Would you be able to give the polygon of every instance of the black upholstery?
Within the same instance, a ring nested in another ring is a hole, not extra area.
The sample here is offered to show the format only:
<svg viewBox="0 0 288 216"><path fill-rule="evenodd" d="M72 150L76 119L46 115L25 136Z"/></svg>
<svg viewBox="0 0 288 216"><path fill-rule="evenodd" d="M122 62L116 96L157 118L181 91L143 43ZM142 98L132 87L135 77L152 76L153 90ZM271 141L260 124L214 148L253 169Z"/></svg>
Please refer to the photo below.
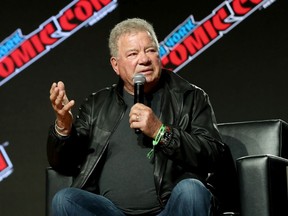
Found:
<svg viewBox="0 0 288 216"><path fill-rule="evenodd" d="M50 167L46 168L46 207L46 216L52 216L51 208L52 200L53 197L56 192L63 188L68 187L71 185L72 181L72 177L68 176L65 176L58 173Z"/></svg>
<svg viewBox="0 0 288 216"><path fill-rule="evenodd" d="M219 130L221 135L224 142L227 143L231 151L234 160L244 156L253 155L269 154L286 158L288 158L288 124L281 120L277 119L273 120L249 121L244 122L224 123L218 124Z"/></svg>
<svg viewBox="0 0 288 216"><path fill-rule="evenodd" d="M249 216L255 215L264 216L281 216L288 215L287 185L287 172L288 160L277 156L269 155L259 155L255 156L250 156L243 158L237 159L237 165L239 177L240 198L241 202L241 211L242 215Z"/></svg>
<svg viewBox="0 0 288 216"><path fill-rule="evenodd" d="M288 215L287 184L287 175L286 171L288 164L288 124L282 120L276 119L274 120L250 121L218 124L219 130L223 140L229 147L236 164L238 177L240 200L240 211L242 216L276 216Z"/></svg>
<svg viewBox="0 0 288 216"><path fill-rule="evenodd" d="M220 133L224 142L228 145L237 169L237 179L240 204L240 216L269 216L288 215L287 185L288 149L288 124L282 120L272 119L273 120L252 121L228 123L222 123L218 125ZM46 216L51 216L51 200L54 194L61 188L69 186L73 178L60 175L50 168L47 168L46 173ZM227 212L222 215L233 215L233 213ZM238 200L229 196L227 200Z"/></svg>

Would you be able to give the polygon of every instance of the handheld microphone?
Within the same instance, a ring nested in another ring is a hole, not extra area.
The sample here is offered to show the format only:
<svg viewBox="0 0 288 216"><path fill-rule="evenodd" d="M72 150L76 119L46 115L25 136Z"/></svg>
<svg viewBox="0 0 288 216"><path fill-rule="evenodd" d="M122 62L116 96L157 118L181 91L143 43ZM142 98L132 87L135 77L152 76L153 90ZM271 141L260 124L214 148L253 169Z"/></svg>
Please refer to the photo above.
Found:
<svg viewBox="0 0 288 216"><path fill-rule="evenodd" d="M146 81L145 76L142 74L137 74L133 77L134 85L134 104L139 103L144 103L144 84ZM134 132L138 134L141 133L141 130L137 128L134 130L136 131Z"/></svg>

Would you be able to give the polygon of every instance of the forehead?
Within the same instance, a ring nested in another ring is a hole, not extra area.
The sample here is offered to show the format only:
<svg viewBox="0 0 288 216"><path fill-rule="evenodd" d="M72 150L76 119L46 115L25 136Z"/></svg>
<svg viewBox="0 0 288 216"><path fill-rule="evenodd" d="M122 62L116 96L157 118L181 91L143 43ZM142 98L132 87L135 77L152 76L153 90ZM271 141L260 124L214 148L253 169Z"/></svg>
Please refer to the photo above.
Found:
<svg viewBox="0 0 288 216"><path fill-rule="evenodd" d="M119 38L117 43L119 47L119 45L129 46L145 44L154 45L152 46L156 45L154 40L150 33L146 31L133 31L135 32L130 32L123 34L122 34Z"/></svg>

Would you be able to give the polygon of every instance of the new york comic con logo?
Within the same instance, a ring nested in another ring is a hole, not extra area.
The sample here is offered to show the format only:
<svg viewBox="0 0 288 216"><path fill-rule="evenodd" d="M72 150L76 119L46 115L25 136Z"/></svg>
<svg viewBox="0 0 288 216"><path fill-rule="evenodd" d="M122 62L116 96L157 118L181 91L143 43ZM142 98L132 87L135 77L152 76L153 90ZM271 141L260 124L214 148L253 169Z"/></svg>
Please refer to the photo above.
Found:
<svg viewBox="0 0 288 216"><path fill-rule="evenodd" d="M96 23L117 7L117 0L74 0L59 12L57 15L50 18L40 25L38 29L26 36L22 35L21 29L17 29L13 34L0 43L0 86L19 73L52 49L72 35L84 26L90 26Z"/></svg>
<svg viewBox="0 0 288 216"><path fill-rule="evenodd" d="M0 182L5 178L9 176L13 171L13 166L4 148L5 147L7 147L9 143L8 142L4 142L6 143L0 144Z"/></svg>
<svg viewBox="0 0 288 216"><path fill-rule="evenodd" d="M74 0L57 14L46 21L37 29L27 36L23 36L20 29L17 30L0 44L0 86L12 78L53 48L62 42L84 26L89 26L93 25L117 7L117 0ZM226 0L213 10L211 14L206 17L202 21L196 22L191 14L183 23L182 23L173 30L160 44L160 54L163 67L172 69L175 73L191 61L233 28L258 9L266 8L276 0ZM166 21L164 16L163 21Z"/></svg>
<svg viewBox="0 0 288 216"><path fill-rule="evenodd" d="M213 12L201 21L197 22L194 19L192 15L189 17L181 24L160 43L160 53L162 61L162 65L173 70L176 72L186 65L201 53L217 41L224 35L258 9L266 8L276 0L226 0L212 11Z"/></svg>

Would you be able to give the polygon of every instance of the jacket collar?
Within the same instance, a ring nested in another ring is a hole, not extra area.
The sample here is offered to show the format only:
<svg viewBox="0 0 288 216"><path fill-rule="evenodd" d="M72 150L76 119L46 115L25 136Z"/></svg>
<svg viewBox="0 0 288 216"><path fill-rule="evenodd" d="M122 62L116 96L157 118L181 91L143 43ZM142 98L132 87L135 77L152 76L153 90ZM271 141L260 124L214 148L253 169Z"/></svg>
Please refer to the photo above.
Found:
<svg viewBox="0 0 288 216"><path fill-rule="evenodd" d="M160 81L159 79L160 85L164 84L164 87L168 88L170 92L174 92L176 94L183 94L187 91L189 91L193 90L193 85L186 80L185 80L177 74L170 70L164 69L162 69L161 76ZM121 98L123 98L124 83L122 79L119 76L118 83L113 85L115 88L115 89Z"/></svg>

